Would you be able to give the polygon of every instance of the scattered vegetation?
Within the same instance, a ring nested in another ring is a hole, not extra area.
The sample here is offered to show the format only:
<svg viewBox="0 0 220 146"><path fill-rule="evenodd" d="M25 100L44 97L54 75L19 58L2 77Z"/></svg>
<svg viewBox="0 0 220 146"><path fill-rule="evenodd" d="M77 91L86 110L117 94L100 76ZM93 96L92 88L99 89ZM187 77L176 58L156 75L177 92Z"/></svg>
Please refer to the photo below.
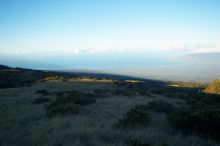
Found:
<svg viewBox="0 0 220 146"><path fill-rule="evenodd" d="M172 110L174 112L169 112L168 116L168 120L171 126L175 129L180 131L185 134L191 134L212 138L218 140L220 137L220 127L218 123L220 123L220 97L218 94L207 94L209 90L210 91L215 91L215 93L216 93L218 85L218 81L214 81L210 83L210 84L202 93L203 89L204 88L198 87L189 88L181 87L176 88L174 87L168 87L164 89L163 88L161 93L167 96L167 97L181 99L186 101L186 107L184 108Z"/></svg>
<svg viewBox="0 0 220 146"><path fill-rule="evenodd" d="M86 82L92 80L102 80L97 78L79 78L61 74L48 72L20 69L21 68L13 69L6 67L0 71L0 88L17 87L27 86L32 83L38 83L26 88L6 89L0 91L0 111L3 111L0 115L0 129L2 134L0 134L0 145L35 145L95 145L99 146L106 145L149 146L171 146L175 145L180 146L218 146L220 141L220 125L220 95L216 93L217 85L201 86L196 84L186 83L178 83L178 86L168 86L164 83L152 81L137 82L132 81L112 80L115 83L108 84L103 80L102 88L99 88L101 83L89 83L76 82L72 84L61 82L81 80L85 79ZM58 83L40 83L39 80L47 78L49 80L58 80L63 81ZM31 104L45 104L44 106L49 119L45 116L42 116L42 106L34 106ZM121 98L113 95L131 96L133 98ZM51 95L55 96L54 100L50 100L47 96L40 95ZM48 92L49 88L54 90L59 89L59 92ZM31 97L32 92L27 91L36 91L36 95ZM111 127L113 121L115 126ZM99 98L107 96L109 98ZM144 102L148 104L140 105ZM211 93L207 91L216 91ZM181 103L181 107L177 103ZM123 116L123 112L127 110ZM79 114L83 115L75 116Z"/></svg>
<svg viewBox="0 0 220 146"><path fill-rule="evenodd" d="M151 114L148 112L152 111L157 112L162 112L168 114L172 113L176 108L171 104L167 102L160 100L152 100L154 101L150 101L147 105L137 105L133 108L129 110L126 114L126 115L119 119L115 125L116 128L120 128L123 129L138 126L146 126L149 122L151 119Z"/></svg>
<svg viewBox="0 0 220 146"><path fill-rule="evenodd" d="M195 110L183 109L179 109L174 112L169 116L168 120L171 126L176 129L181 131L186 134L195 134L200 135L206 137L215 138L213 139L219 140L220 138L220 124L219 126L220 120L220 110L210 108L212 109Z"/></svg>
<svg viewBox="0 0 220 146"><path fill-rule="evenodd" d="M50 100L49 98L41 97L34 99L32 103L33 104L39 104L47 102L51 101Z"/></svg>

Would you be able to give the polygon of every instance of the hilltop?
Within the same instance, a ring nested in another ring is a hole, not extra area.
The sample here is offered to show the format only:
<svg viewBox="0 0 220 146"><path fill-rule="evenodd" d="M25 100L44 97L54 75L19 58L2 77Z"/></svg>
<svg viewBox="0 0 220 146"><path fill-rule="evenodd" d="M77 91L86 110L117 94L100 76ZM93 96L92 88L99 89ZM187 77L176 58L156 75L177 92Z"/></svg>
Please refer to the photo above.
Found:
<svg viewBox="0 0 220 146"><path fill-rule="evenodd" d="M220 94L220 81L219 80L215 80L213 81L209 84L208 84L207 88L204 89L205 94L206 93L213 94Z"/></svg>

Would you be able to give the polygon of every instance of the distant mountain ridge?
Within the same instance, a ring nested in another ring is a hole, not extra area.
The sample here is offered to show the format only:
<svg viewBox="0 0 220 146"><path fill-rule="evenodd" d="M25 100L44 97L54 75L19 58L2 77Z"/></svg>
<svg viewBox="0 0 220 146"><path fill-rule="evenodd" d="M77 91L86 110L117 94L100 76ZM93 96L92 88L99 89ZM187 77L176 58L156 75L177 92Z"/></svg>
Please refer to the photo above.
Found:
<svg viewBox="0 0 220 146"><path fill-rule="evenodd" d="M187 55L186 55L185 59L186 58L194 60L205 61L210 61L214 62L215 60L215 62L219 60L220 62L220 53L218 52L214 53L195 53Z"/></svg>
<svg viewBox="0 0 220 146"><path fill-rule="evenodd" d="M0 70L7 69L9 69L12 68L4 65L0 65Z"/></svg>

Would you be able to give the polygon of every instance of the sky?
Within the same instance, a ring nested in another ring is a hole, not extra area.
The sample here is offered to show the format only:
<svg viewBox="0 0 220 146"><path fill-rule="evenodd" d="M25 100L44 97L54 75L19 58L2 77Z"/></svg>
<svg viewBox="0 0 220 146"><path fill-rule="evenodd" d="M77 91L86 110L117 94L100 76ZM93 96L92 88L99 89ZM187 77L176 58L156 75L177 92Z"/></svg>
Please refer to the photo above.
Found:
<svg viewBox="0 0 220 146"><path fill-rule="evenodd" d="M140 68L171 65L176 64L180 65L187 60L185 56L198 53L220 53L220 0L61 0L0 0L0 64L39 69L104 69L108 70L122 68Z"/></svg>

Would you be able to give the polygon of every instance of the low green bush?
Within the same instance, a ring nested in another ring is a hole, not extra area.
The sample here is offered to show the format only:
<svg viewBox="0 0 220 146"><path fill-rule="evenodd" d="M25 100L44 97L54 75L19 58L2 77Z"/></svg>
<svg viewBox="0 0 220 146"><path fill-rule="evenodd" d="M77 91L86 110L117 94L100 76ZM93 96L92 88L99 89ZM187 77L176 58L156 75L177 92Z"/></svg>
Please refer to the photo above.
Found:
<svg viewBox="0 0 220 146"><path fill-rule="evenodd" d="M41 97L39 98L37 98L33 100L32 104L39 104L47 102L51 101L50 100L49 98Z"/></svg>
<svg viewBox="0 0 220 146"><path fill-rule="evenodd" d="M38 90L34 93L36 94L40 94L46 96L51 94L47 91L48 90L42 89Z"/></svg>
<svg viewBox="0 0 220 146"><path fill-rule="evenodd" d="M149 122L151 120L151 116L149 112L144 108L142 107L144 106L135 106L135 107L129 110L123 117L119 119L115 125L116 128L120 128L122 129L138 126L146 126Z"/></svg>

